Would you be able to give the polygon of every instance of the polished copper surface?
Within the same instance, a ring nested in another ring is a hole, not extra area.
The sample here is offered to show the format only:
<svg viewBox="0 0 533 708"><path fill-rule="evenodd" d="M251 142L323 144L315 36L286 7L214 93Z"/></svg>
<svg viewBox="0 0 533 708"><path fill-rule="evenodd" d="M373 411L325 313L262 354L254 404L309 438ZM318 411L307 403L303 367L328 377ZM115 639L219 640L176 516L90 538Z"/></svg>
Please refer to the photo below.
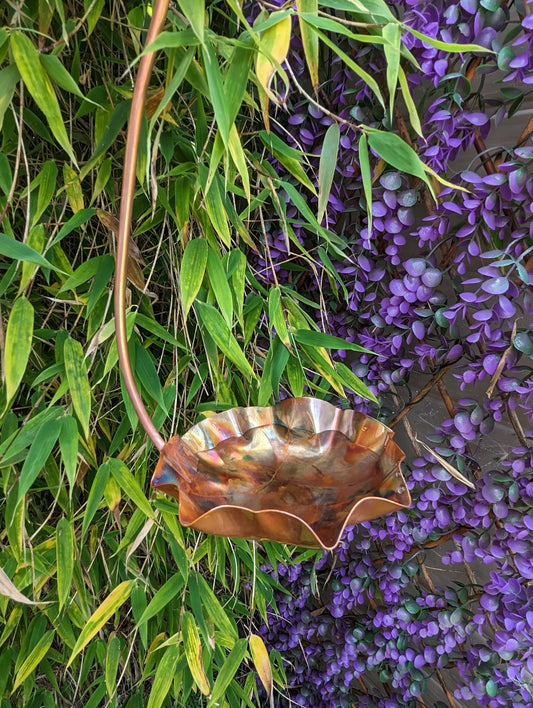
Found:
<svg viewBox="0 0 533 708"><path fill-rule="evenodd" d="M236 408L206 419L193 427L182 438L174 437L164 447L152 481L154 487L179 499L179 517L182 524L211 534L280 541L301 546L333 548L339 541L345 526L365 521L410 505L410 496L399 466L405 455L392 440L392 431L377 420L351 410L341 410L322 400L309 398L286 399L273 407Z"/></svg>

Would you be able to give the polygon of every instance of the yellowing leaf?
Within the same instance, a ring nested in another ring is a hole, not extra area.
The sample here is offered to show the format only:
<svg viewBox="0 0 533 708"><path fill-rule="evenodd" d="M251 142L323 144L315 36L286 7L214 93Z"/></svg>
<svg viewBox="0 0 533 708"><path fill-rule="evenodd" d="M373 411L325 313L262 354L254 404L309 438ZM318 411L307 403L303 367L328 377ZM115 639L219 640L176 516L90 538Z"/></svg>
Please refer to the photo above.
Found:
<svg viewBox="0 0 533 708"><path fill-rule="evenodd" d="M288 52L291 34L291 17L282 11L272 13L269 19L274 22L277 16L280 16L280 21L270 25L261 35L260 48L256 58L256 76L261 86L266 93L274 102L278 102L278 98L270 89L272 79L279 65L285 61Z"/></svg>
<svg viewBox="0 0 533 708"><path fill-rule="evenodd" d="M273 694L273 680L272 669L268 652L262 638L258 635L251 635L249 639L249 646L251 655L258 675L270 699Z"/></svg>
<svg viewBox="0 0 533 708"><path fill-rule="evenodd" d="M319 53L319 38L314 28L300 17L299 18L300 30L304 52L313 87L316 93L318 89L319 77L318 73ZM317 16L318 14L318 0L296 0L296 6L299 13L306 13Z"/></svg>
<svg viewBox="0 0 533 708"><path fill-rule="evenodd" d="M15 677L12 689L12 694L27 679L47 653L52 643L55 634L55 630L50 630L44 633L20 667Z"/></svg>
<svg viewBox="0 0 533 708"><path fill-rule="evenodd" d="M80 634L72 651L72 653L66 667L67 669L74 659L99 631L116 611L129 597L136 581L134 580L129 580L121 583L113 590L89 619Z"/></svg>
<svg viewBox="0 0 533 708"><path fill-rule="evenodd" d="M207 696L210 694L210 686L202 664L202 646L193 615L189 612L183 612L182 624L183 638L186 658L193 678L196 684L202 693Z"/></svg>

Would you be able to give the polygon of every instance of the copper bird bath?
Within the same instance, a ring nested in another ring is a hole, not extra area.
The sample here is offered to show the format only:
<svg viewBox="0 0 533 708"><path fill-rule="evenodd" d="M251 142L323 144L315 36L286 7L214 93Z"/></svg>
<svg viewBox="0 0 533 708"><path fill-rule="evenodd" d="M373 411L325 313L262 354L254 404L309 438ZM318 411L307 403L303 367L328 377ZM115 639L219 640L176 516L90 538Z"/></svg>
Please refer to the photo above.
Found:
<svg viewBox="0 0 533 708"><path fill-rule="evenodd" d="M175 435L166 444L148 415L135 384L128 353L125 312L126 275L137 157L144 104L154 58L153 52L142 57L132 102L126 148L117 253L115 297L116 332L120 366L128 393L142 425L161 455L152 480L152 486L179 499L179 517L182 524L211 534L278 541L301 546L331 549L337 545L346 526L368 520L408 506L411 499L399 466L405 455L392 439L393 432L380 422L361 413L339 409L322 400L310 398L289 399L270 407L235 408L200 422L181 437ZM167 12L168 0L160 0L154 5L147 45L157 37Z"/></svg>

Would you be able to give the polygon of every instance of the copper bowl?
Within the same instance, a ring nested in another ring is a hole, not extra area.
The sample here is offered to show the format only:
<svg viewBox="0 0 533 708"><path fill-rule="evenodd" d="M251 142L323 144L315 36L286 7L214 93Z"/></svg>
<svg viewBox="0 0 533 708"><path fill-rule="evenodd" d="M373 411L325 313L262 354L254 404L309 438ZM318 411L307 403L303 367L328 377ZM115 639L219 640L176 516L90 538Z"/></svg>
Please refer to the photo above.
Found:
<svg viewBox="0 0 533 708"><path fill-rule="evenodd" d="M179 523L212 534L261 540L266 539L300 546L332 549L337 545L346 526L366 521L410 505L411 498L399 466L405 455L392 439L393 432L382 423L361 413L340 409L322 400L304 397L286 400L274 406L237 408L209 417L193 427L182 437L173 437L164 446L152 480L153 487L179 499Z"/></svg>

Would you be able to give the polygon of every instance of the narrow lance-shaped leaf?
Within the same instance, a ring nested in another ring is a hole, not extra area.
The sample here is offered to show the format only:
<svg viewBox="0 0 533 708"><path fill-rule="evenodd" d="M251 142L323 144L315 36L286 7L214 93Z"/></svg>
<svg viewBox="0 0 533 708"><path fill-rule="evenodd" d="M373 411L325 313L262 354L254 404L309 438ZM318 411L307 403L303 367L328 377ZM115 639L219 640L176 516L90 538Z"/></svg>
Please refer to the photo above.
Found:
<svg viewBox="0 0 533 708"><path fill-rule="evenodd" d="M405 72L400 64L398 77L402 93L409 115L410 124L419 136L423 137L423 135L420 120L417 109L411 94L408 84Z"/></svg>
<svg viewBox="0 0 533 708"><path fill-rule="evenodd" d="M338 123L332 123L329 127L325 134L320 157L318 179L319 190L318 197L318 202L317 221L321 223L327 208L330 193L335 173L340 139L340 131Z"/></svg>
<svg viewBox="0 0 533 708"><path fill-rule="evenodd" d="M55 630L49 630L42 635L33 649L21 665L15 677L12 689L13 694L18 688L30 675L37 667L41 661L46 655L52 643L55 634Z"/></svg>
<svg viewBox="0 0 533 708"><path fill-rule="evenodd" d="M52 265L49 261L33 248L22 242L16 240L8 235L0 233L0 255L13 259L31 263L60 272L64 272Z"/></svg>
<svg viewBox="0 0 533 708"><path fill-rule="evenodd" d="M205 0L178 0L178 3L183 13L189 22L194 32L202 44L204 41L205 11Z"/></svg>
<svg viewBox="0 0 533 708"><path fill-rule="evenodd" d="M209 247L207 263L207 270L210 284L221 312L227 325L231 329L233 322L233 301L231 289L229 285L227 275L221 260L220 254L217 254L214 249Z"/></svg>
<svg viewBox="0 0 533 708"><path fill-rule="evenodd" d="M246 651L247 640L241 637L236 643L234 647L226 659L216 678L210 699L206 708L212 708L220 705L220 701L224 697L226 690L234 677L242 662Z"/></svg>
<svg viewBox="0 0 533 708"><path fill-rule="evenodd" d="M318 68L319 62L319 39L317 33L311 25L299 17L300 32L306 61L315 94L318 90L319 78ZM299 13L308 13L311 15L318 16L318 0L297 0L296 6Z"/></svg>
<svg viewBox="0 0 533 708"><path fill-rule="evenodd" d="M51 130L55 138L76 165L76 159L69 141L57 98L50 80L40 61L39 54L31 41L24 33L16 31L11 34L11 47L14 59L21 76L29 92L39 108L45 115Z"/></svg>
<svg viewBox="0 0 533 708"><path fill-rule="evenodd" d="M278 66L285 61L289 48L291 32L291 17L281 12L275 12L270 15L270 19L274 21L277 17L281 18L277 23L268 27L261 35L260 46L256 59L256 75L260 85L260 99L265 127L269 128L268 109L268 98L277 103L278 99L271 89L271 82Z"/></svg>
<svg viewBox="0 0 533 708"><path fill-rule="evenodd" d="M295 339L298 343L310 346L349 350L369 354L373 354L373 352L361 346L338 337L317 331L300 329L295 329L293 333Z"/></svg>
<svg viewBox="0 0 533 708"><path fill-rule="evenodd" d="M20 475L18 493L18 504L30 489L33 483L41 471L45 463L52 451L58 439L61 428L61 420L57 418L48 421L42 425L36 434L24 462Z"/></svg>
<svg viewBox="0 0 533 708"><path fill-rule="evenodd" d="M75 555L75 540L73 522L63 516L56 525L56 549L57 571L57 581L59 608L60 612L68 598L72 581Z"/></svg>
<svg viewBox="0 0 533 708"><path fill-rule="evenodd" d="M6 408L18 389L26 369L30 354L33 334L34 310L30 302L24 297L20 297L15 301L10 314L5 337L4 365L5 377Z"/></svg>
<svg viewBox="0 0 533 708"><path fill-rule="evenodd" d="M400 61L400 49L401 33L400 26L395 22L386 24L382 31L383 37L387 40L383 46L387 67L387 86L389 94L389 118L392 123L393 113Z"/></svg>
<svg viewBox="0 0 533 708"><path fill-rule="evenodd" d="M367 205L367 213L368 235L371 236L372 232L373 219L372 206L372 176L370 167L368 146L366 134L362 133L359 140L359 159L362 179L364 192Z"/></svg>
<svg viewBox="0 0 533 708"><path fill-rule="evenodd" d="M258 675L271 701L273 694L273 677L271 664L269 655L263 640L259 635L252 634L249 639L249 646L251 655Z"/></svg>
<svg viewBox="0 0 533 708"><path fill-rule="evenodd" d="M91 391L85 364L84 359L83 351L80 343L70 337L65 340L64 349L64 356L65 370L74 410L81 424L86 438L88 439L89 435L89 425L91 406Z"/></svg>
<svg viewBox="0 0 533 708"><path fill-rule="evenodd" d="M228 146L230 127L231 129L230 116L219 66L215 53L211 45L203 45L202 51L210 95L210 99L214 109L215 117L224 145Z"/></svg>
<svg viewBox="0 0 533 708"><path fill-rule="evenodd" d="M75 657L79 654L110 618L129 597L136 581L134 580L122 581L118 586L116 586L89 619L83 628L75 644L68 662L66 668L70 666Z"/></svg>
<svg viewBox="0 0 533 708"><path fill-rule="evenodd" d="M109 460L109 466L111 474L125 493L144 514L155 521L155 516L152 508L148 500L144 494L139 484L124 462L118 459L113 458Z"/></svg>
<svg viewBox="0 0 533 708"><path fill-rule="evenodd" d="M254 376L253 370L238 343L225 322L221 314L213 306L200 302L196 302L195 307L200 323L214 341L221 352L227 356L239 369L245 376Z"/></svg>
<svg viewBox="0 0 533 708"><path fill-rule="evenodd" d="M368 142L371 148L390 165L394 168L419 178L425 182L434 198L435 196L431 183L426 173L424 164L420 159L414 149L407 144L402 138L395 134L390 132L380 131L372 129L368 131Z"/></svg>
<svg viewBox="0 0 533 708"><path fill-rule="evenodd" d="M200 691L206 696L210 694L210 685L202 664L202 647L193 615L187 611L183 613L182 622L183 640L187 662L193 678Z"/></svg>
<svg viewBox="0 0 533 708"><path fill-rule="evenodd" d="M200 289L204 276L206 268L208 255L208 245L204 238L198 238L188 242L185 248L180 269L180 291L184 316L186 318L193 303Z"/></svg>
<svg viewBox="0 0 533 708"><path fill-rule="evenodd" d="M176 674L176 671L180 657L180 649L178 645L172 645L165 649L163 656L159 659L152 686L146 708L160 708L164 701L169 691Z"/></svg>

